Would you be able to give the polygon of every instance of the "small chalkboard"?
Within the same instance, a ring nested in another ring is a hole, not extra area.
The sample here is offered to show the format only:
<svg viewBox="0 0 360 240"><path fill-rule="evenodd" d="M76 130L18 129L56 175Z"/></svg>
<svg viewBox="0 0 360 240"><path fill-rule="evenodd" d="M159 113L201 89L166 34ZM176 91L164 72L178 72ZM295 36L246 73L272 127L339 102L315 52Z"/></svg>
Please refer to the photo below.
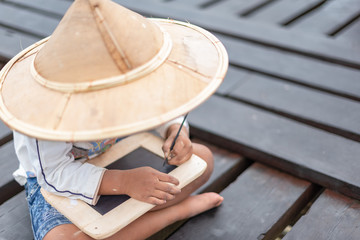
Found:
<svg viewBox="0 0 360 240"><path fill-rule="evenodd" d="M92 206L80 200L75 200L53 194L41 188L41 193L50 204L65 216L80 229L94 239L102 239L112 235L154 207L154 205L136 200L125 195L119 196L101 196L96 206ZM194 155L186 162L178 166L172 166L166 165L163 169L164 155L162 151L163 140L149 133L142 133L125 138L117 143L104 153L88 161L88 163L103 167L110 169L127 169L145 166L150 166L160 171L168 173L178 179L180 183L178 186L181 189L201 175L206 170L206 162Z"/></svg>
<svg viewBox="0 0 360 240"><path fill-rule="evenodd" d="M116 169L127 170L131 169L145 166L149 166L159 171L166 173L170 172L176 168L176 166L166 164L165 166L163 165L164 159L146 149L142 147L140 147L118 160L111 164L106 167L108 169ZM124 202L130 198L128 195L102 195L99 199L96 205L91 207L101 214L103 215L110 211Z"/></svg>

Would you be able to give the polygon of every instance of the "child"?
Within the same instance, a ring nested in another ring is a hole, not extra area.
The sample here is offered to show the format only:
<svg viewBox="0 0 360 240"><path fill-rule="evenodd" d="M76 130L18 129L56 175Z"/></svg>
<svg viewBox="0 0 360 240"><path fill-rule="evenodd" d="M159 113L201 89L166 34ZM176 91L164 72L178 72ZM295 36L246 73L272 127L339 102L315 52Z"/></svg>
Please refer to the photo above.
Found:
<svg viewBox="0 0 360 240"><path fill-rule="evenodd" d="M213 169L212 155L207 147L190 142L187 125L183 128L172 151L170 147L182 121L181 115L190 111L208 98L220 84L226 73L228 62L226 51L220 42L213 35L202 29L190 24L169 20L149 20L108 0L75 0L50 38L38 42L18 54L0 71L0 117L14 132L15 149L20 162L20 169L13 174L19 182L25 185L35 239L91 239L60 214L44 200L39 190L40 186L53 193L70 198L80 199L94 206L100 195L126 194L138 200L157 205L154 209L132 222L109 239L145 239L173 222L193 216L221 204L223 198L214 192L193 196L189 195L206 182ZM165 140L163 150L170 164L182 164L194 153L206 161L207 169L200 177L181 190L177 187L179 180L171 176L146 167L129 170L107 170L88 164L83 160L102 153L122 137L156 127L167 122L158 129Z"/></svg>
<svg viewBox="0 0 360 240"><path fill-rule="evenodd" d="M42 187L53 193L69 197L81 199L91 204L96 204L99 195L126 194L138 200L157 205L151 212L145 214L108 239L145 239L168 225L176 221L191 217L199 213L219 205L224 199L215 193L206 193L195 196L188 196L195 190L207 181L213 169L213 162L212 155L209 149L202 145L191 143L188 137L188 127L186 126L181 131L173 150L169 156L169 164L180 164L187 160L194 152L207 162L207 169L200 177L181 190L176 187L178 180L171 176L146 167L123 171L119 170L108 170L88 164L82 163L81 159L76 160L73 151L80 148L71 143L37 140L14 131L14 140L16 152L19 159L21 168L14 174L18 181L24 183L24 177L27 177L25 186L35 239L91 239L45 201L40 192L39 182ZM163 148L165 154L169 153L170 146L180 126L181 117L157 129L160 134L167 136ZM93 146L89 151L93 156L102 152L101 147L94 152ZM83 141L82 146L87 146ZM102 146L107 149L110 146Z"/></svg>

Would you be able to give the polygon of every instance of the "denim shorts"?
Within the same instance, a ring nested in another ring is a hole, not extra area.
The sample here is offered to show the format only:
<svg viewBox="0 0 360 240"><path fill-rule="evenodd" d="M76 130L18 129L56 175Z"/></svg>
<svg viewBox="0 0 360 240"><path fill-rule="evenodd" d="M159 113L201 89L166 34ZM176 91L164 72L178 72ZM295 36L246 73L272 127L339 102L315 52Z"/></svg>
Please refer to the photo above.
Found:
<svg viewBox="0 0 360 240"><path fill-rule="evenodd" d="M45 235L52 229L57 226L64 224L71 224L71 222L54 208L49 204L46 201L43 197L40 191L40 187L37 182L36 178L28 178L25 186L26 196L30 213L31 222L35 240L42 240Z"/></svg>

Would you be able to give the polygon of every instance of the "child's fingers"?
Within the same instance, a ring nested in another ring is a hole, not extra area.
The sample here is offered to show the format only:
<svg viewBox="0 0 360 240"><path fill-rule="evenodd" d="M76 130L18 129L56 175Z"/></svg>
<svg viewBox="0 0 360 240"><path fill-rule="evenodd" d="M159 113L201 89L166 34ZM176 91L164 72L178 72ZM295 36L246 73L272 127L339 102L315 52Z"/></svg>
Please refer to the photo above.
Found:
<svg viewBox="0 0 360 240"><path fill-rule="evenodd" d="M159 183L156 187L157 189L162 191L165 192L175 195L180 193L181 191L180 189L173 185L171 185L167 183L163 182L159 182Z"/></svg>
<svg viewBox="0 0 360 240"><path fill-rule="evenodd" d="M163 173L158 175L158 179L162 182L164 182L171 183L175 185L179 185L179 180L176 178L170 175Z"/></svg>
<svg viewBox="0 0 360 240"><path fill-rule="evenodd" d="M155 197L150 197L145 201L147 202L154 205L161 205L166 203L166 200L162 199L159 199Z"/></svg>
<svg viewBox="0 0 360 240"><path fill-rule="evenodd" d="M188 138L184 137L179 138L178 140L177 140L173 150L170 154L174 156L169 159L170 164L180 164L184 162L190 158L192 154L192 144L190 140Z"/></svg>
<svg viewBox="0 0 360 240"><path fill-rule="evenodd" d="M152 197L159 198L157 199L168 201L172 200L176 197L173 195L160 190L156 190L152 192Z"/></svg>
<svg viewBox="0 0 360 240"><path fill-rule="evenodd" d="M170 148L172 144L174 137L170 137L166 139L162 147L162 149L165 155L165 158L170 152Z"/></svg>

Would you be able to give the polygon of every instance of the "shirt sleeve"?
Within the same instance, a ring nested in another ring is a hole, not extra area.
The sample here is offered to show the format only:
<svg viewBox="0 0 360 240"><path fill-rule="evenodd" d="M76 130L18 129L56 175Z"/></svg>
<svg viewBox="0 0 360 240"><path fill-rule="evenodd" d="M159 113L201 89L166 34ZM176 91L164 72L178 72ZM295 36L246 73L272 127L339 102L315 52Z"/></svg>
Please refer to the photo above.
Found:
<svg viewBox="0 0 360 240"><path fill-rule="evenodd" d="M181 116L158 127L154 130L162 137L165 138L166 136L167 131L170 126L174 124L181 124L183 122L184 118L184 116ZM184 123L183 128L187 130L187 131L189 135L189 125L187 119Z"/></svg>
<svg viewBox="0 0 360 240"><path fill-rule="evenodd" d="M32 146L36 151L32 160L35 167L37 179L40 186L52 193L74 199L80 199L92 205L96 204L99 198L98 193L99 188L105 169L88 163L84 163L80 161L75 161L73 156L70 152L73 144L65 142L46 141L33 139Z"/></svg>

